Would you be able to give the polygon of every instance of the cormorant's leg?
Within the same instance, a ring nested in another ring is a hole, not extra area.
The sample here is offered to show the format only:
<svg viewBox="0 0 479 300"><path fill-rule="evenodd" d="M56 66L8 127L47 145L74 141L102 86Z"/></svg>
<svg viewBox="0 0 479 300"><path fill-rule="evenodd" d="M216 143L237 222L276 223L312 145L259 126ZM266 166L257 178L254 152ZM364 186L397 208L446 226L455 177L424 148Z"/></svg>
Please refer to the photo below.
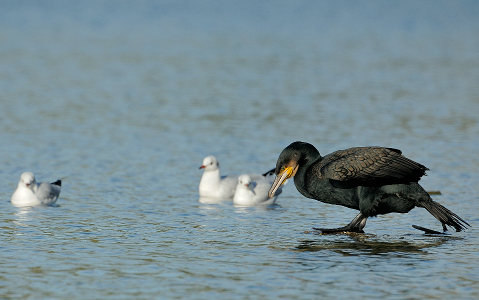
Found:
<svg viewBox="0 0 479 300"><path fill-rule="evenodd" d="M335 228L327 229L329 228L313 228L313 229L321 231L323 233L332 233L347 232L352 232L361 233L365 232L362 229L366 226L367 217L365 216L360 212L349 224L343 227Z"/></svg>

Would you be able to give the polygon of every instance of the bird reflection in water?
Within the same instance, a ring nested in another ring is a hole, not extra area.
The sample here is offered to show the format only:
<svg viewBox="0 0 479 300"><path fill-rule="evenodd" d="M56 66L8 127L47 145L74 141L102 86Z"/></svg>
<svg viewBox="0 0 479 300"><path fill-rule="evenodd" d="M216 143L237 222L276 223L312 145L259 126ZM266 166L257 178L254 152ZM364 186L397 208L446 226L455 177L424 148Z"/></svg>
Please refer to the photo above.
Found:
<svg viewBox="0 0 479 300"><path fill-rule="evenodd" d="M427 240L416 240L412 239L406 240L404 237L399 240L395 238L388 239L383 237L379 238L375 235L355 233L351 233L346 235L341 235L342 238L338 240L337 237L333 240L329 241L321 240L308 240L300 241L300 245L296 246L296 250L316 252L321 251L332 251L346 256L365 255L363 254L377 255L395 253L399 255L406 253L426 253L426 249L439 246L451 240L463 239L462 238L449 235L432 236Z"/></svg>

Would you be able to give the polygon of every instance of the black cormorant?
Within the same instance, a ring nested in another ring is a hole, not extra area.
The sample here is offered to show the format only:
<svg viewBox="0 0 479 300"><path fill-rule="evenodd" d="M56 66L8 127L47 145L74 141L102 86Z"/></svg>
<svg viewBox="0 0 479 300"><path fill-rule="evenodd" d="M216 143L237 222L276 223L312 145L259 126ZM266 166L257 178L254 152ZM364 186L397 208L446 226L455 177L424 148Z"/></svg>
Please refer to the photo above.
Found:
<svg viewBox="0 0 479 300"><path fill-rule="evenodd" d="M306 197L318 200L325 203L340 205L361 211L347 226L332 229L316 228L324 233L345 232L362 232L368 217L395 212L400 213L406 213L415 207L423 207L442 223L443 231L447 230L446 225L454 227L456 231L464 230L469 224L457 215L437 202L433 201L429 195L418 183L419 179L423 176L428 168L403 156L400 150L382 147L356 147L337 151L323 157L313 145L303 142L294 142L282 151L277 161L275 172L277 176L268 194L274 195L275 191L290 177L294 177L294 183L299 192Z"/></svg>

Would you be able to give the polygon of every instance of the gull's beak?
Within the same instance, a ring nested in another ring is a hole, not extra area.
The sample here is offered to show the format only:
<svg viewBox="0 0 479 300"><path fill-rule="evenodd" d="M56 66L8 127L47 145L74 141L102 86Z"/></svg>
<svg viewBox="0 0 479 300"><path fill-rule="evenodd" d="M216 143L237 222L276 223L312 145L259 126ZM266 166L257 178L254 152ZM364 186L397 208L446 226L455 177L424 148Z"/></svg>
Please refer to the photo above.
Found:
<svg viewBox="0 0 479 300"><path fill-rule="evenodd" d="M290 166L285 168L278 174L277 175L270 189L268 194L269 198L275 197L274 196L278 188L288 179L296 174L298 168L298 164L294 166Z"/></svg>
<svg viewBox="0 0 479 300"><path fill-rule="evenodd" d="M198 168L200 169L204 169L205 167L206 166L202 165Z"/></svg>

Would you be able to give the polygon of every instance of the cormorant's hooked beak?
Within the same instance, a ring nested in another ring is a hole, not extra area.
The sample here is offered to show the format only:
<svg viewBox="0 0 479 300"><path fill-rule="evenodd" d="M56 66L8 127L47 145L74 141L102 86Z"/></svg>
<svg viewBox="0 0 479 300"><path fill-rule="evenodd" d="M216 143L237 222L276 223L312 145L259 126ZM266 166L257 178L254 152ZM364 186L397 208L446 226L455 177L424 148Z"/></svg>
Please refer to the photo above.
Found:
<svg viewBox="0 0 479 300"><path fill-rule="evenodd" d="M296 173L298 169L299 165L295 164L294 165L283 168L277 175L270 189L268 194L269 198L275 197L274 196L278 188L288 179L294 176Z"/></svg>

